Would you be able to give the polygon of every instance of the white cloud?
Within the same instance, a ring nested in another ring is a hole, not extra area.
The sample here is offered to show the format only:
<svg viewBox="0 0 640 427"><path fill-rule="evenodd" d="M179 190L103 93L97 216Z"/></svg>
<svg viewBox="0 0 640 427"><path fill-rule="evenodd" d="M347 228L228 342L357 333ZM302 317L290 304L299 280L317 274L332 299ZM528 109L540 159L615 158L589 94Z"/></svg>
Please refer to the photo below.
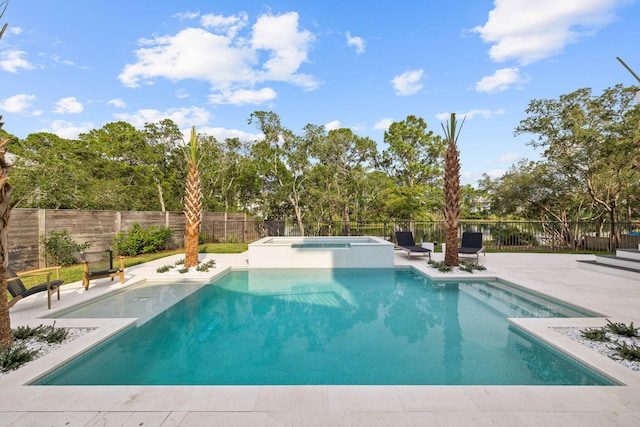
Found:
<svg viewBox="0 0 640 427"><path fill-rule="evenodd" d="M55 120L51 122L49 129L45 129L44 132L47 132L55 134L62 138L69 139L76 139L80 133L86 133L90 131L95 128L92 123L88 123L76 124L62 120Z"/></svg>
<svg viewBox="0 0 640 427"><path fill-rule="evenodd" d="M20 95L15 95L0 101L0 110L12 113L22 113L26 111L33 103L36 99L36 95L18 94Z"/></svg>
<svg viewBox="0 0 640 427"><path fill-rule="evenodd" d="M233 90L224 90L219 93L210 95L208 98L210 103L215 104L231 104L235 105L256 104L261 104L272 100L277 97L277 93L272 88L263 88L258 90L243 89Z"/></svg>
<svg viewBox="0 0 640 427"><path fill-rule="evenodd" d="M381 130L387 130L394 121L392 118L385 118L378 120L379 121L374 124L374 129Z"/></svg>
<svg viewBox="0 0 640 427"><path fill-rule="evenodd" d="M8 27L7 32L8 34L17 35L21 34L23 30L19 27L10 27L12 26Z"/></svg>
<svg viewBox="0 0 640 427"><path fill-rule="evenodd" d="M324 127L327 131L339 129L341 126L341 125L340 121L336 120L333 120L324 125Z"/></svg>
<svg viewBox="0 0 640 427"><path fill-rule="evenodd" d="M35 67L22 57L27 53L19 50L8 50L0 53L0 68L8 72L16 73L20 69L34 69Z"/></svg>
<svg viewBox="0 0 640 427"><path fill-rule="evenodd" d="M350 32L347 32L346 35L347 41L347 45L355 47L356 51L357 54L361 54L365 52L365 44L364 40L360 37L355 36L351 36Z"/></svg>
<svg viewBox="0 0 640 427"><path fill-rule="evenodd" d="M239 15L226 17L222 15L209 14L201 16L201 23L203 27L212 29L219 33L223 33L229 38L234 38L242 28L247 26L248 22L248 17L246 13L242 12Z"/></svg>
<svg viewBox="0 0 640 427"><path fill-rule="evenodd" d="M173 81L189 79L209 82L212 92L211 101L215 103L234 103L238 104L264 102L274 99L277 95L272 88L256 88L264 82L284 82L312 90L318 86L318 82L311 76L298 72L302 64L308 60L307 55L315 38L310 32L298 29L298 13L290 12L280 15L266 14L259 16L246 38L238 35L248 24L248 17L243 13L234 16L204 15L201 19L202 28L187 28L174 35L161 36L139 41L140 48L135 52L136 62L126 65L118 77L125 86L136 87L143 83L153 83L154 78L163 78Z"/></svg>
<svg viewBox="0 0 640 427"><path fill-rule="evenodd" d="M110 105L114 106L116 108L126 108L126 103L120 98L116 98L118 99L113 99L108 101L107 104Z"/></svg>
<svg viewBox="0 0 640 427"><path fill-rule="evenodd" d="M186 20L191 20L196 18L200 16L200 12L193 12L188 11L184 12L180 12L172 16L176 18L181 21Z"/></svg>
<svg viewBox="0 0 640 427"><path fill-rule="evenodd" d="M493 75L483 77L480 81L476 83L476 91L481 92L494 93L504 91L508 89L513 85L525 83L530 79L526 76L522 76L518 67L512 67L496 70Z"/></svg>
<svg viewBox="0 0 640 427"><path fill-rule="evenodd" d="M488 119L501 115L505 114L506 111L503 109L492 110L486 109L473 109L466 112L456 112L456 117L461 120L463 119L470 120L478 116L483 118ZM451 112L445 112L443 113L436 114L436 118L442 121L449 120L451 116Z"/></svg>
<svg viewBox="0 0 640 427"><path fill-rule="evenodd" d="M61 98L56 104L56 108L52 111L55 113L62 114L68 113L75 114L81 113L84 109L83 105L74 97Z"/></svg>
<svg viewBox="0 0 640 427"><path fill-rule="evenodd" d="M125 113L115 114L113 116L119 120L128 122L137 128L143 128L145 123L155 123L165 119L170 119L180 127L184 128L201 125L208 122L210 118L210 113L205 109L198 107L192 107L188 108L181 108L171 109L164 112L153 109L142 109L132 114Z"/></svg>
<svg viewBox="0 0 640 427"><path fill-rule="evenodd" d="M423 78L423 69L418 70L408 71L400 75L393 78L391 82L397 95L405 96L414 94L418 92L423 88L423 84L421 82Z"/></svg>
<svg viewBox="0 0 640 427"><path fill-rule="evenodd" d="M223 142L228 138L237 138L243 141L254 141L263 139L264 135L260 133L255 134L235 129L229 129L218 127L201 127L196 129L198 133L214 136L219 142ZM189 140L191 128L189 128L184 130L185 140Z"/></svg>
<svg viewBox="0 0 640 427"><path fill-rule="evenodd" d="M619 7L630 2L627 0L494 0L494 9L490 12L486 23L473 29L486 42L492 44L488 55L497 62L513 59L524 65L552 56L562 51L567 44L575 42L585 36L591 35L614 20L614 11Z"/></svg>
<svg viewBox="0 0 640 427"><path fill-rule="evenodd" d="M518 153L508 153L499 157L496 161L499 162L512 163L522 158L522 155Z"/></svg>
<svg viewBox="0 0 640 427"><path fill-rule="evenodd" d="M492 178L499 178L503 176L506 172L506 170L502 169L496 169L486 172L487 175Z"/></svg>

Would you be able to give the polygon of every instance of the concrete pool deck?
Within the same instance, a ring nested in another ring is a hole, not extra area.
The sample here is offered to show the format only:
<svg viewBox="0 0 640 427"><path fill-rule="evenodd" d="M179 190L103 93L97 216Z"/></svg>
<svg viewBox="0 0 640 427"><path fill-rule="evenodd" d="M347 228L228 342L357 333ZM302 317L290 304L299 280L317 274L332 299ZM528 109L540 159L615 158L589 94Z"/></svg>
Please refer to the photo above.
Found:
<svg viewBox="0 0 640 427"><path fill-rule="evenodd" d="M620 386L266 386L29 386L24 384L102 338L124 327L135 319L58 319L56 326L94 326L96 330L10 374L0 377L0 426L192 426L406 426L465 426L470 425L515 426L625 426L640 425L640 373L631 370L551 330L548 326L603 326L604 318L586 319L524 319L517 324L541 338L549 341L624 384ZM595 259L590 255L491 253L479 258L488 270L463 277L496 277L602 314L613 321L640 324L640 281L577 268L576 260ZM119 283L103 279L92 283L86 292L79 282L63 286L61 300L52 302L53 310L65 308L122 287ZM41 294L21 301L10 310L12 326L50 324L54 320L39 318L50 313L46 308L46 297ZM156 268L167 263L166 259L127 269L125 287L155 275ZM395 265L411 265L433 277L453 278L452 274L442 274L426 267L426 259L413 257L409 260L404 252L395 252ZM207 255L216 259L219 272L228 267L246 267L246 254ZM434 254L434 259L441 259L442 254Z"/></svg>

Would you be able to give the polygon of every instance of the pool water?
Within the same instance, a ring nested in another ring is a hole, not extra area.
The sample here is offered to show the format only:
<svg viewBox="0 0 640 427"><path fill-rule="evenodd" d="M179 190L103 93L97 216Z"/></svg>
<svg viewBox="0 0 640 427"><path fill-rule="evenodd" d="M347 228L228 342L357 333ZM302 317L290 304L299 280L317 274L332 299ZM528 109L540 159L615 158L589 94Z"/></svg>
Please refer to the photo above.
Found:
<svg viewBox="0 0 640 427"><path fill-rule="evenodd" d="M609 385L613 383L509 326L507 317L586 317L588 313L511 287L497 281L471 281L437 282L409 269L366 269L272 270L231 271L208 286L204 286L143 324L132 328L41 380L37 384L60 385L300 385L329 384L394 385L517 385Z"/></svg>

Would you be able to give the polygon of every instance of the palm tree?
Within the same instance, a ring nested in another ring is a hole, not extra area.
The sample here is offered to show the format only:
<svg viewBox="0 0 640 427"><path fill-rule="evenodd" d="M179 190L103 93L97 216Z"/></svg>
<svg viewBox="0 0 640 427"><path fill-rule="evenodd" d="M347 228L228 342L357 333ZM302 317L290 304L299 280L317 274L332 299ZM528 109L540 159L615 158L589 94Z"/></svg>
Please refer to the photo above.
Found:
<svg viewBox="0 0 640 427"><path fill-rule="evenodd" d="M6 147L10 139L0 137L0 345L11 345L13 339L10 322L9 308L7 298L7 286L6 269L8 265L8 243L7 239L8 229L8 224L12 207L10 200L11 187L8 182L8 165L5 159ZM0 18L3 16L9 1L0 2ZM1 38L7 26L6 22L0 30L0 38ZM0 130L2 130L3 124L1 114L0 117Z"/></svg>
<svg viewBox="0 0 640 427"><path fill-rule="evenodd" d="M197 161L197 139L195 127L192 127L190 143L190 155L188 161L188 172L186 186L185 207L185 211L186 228L185 233L186 243L185 264L185 268L197 266L199 262L198 257L199 250L198 245L198 237L202 220L202 193Z"/></svg>
<svg viewBox="0 0 640 427"><path fill-rule="evenodd" d="M446 248L444 261L447 266L459 266L458 251L458 223L460 208L460 169L459 152L457 148L457 140L464 121L459 126L456 120L455 113L451 113L450 121L442 125L447 143L447 148L445 156L444 199L444 205L443 209L446 234L445 237Z"/></svg>
<svg viewBox="0 0 640 427"><path fill-rule="evenodd" d="M8 224L12 207L10 200L11 186L8 182L8 165L5 158L6 149L9 139L0 137L0 345L11 345L12 341L12 333L10 323L9 309L7 297L7 284L6 269L8 265L8 243L7 239L8 229ZM0 114L0 130L3 128L2 117Z"/></svg>

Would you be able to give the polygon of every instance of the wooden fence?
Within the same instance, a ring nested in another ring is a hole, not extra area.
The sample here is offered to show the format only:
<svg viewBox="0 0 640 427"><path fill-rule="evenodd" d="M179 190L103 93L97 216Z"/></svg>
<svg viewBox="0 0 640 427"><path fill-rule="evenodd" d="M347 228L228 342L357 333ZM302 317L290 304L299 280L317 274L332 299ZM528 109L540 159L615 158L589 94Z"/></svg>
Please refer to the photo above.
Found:
<svg viewBox="0 0 640 427"><path fill-rule="evenodd" d="M172 228L176 247L184 247L185 218L183 212L115 211L62 210L26 209L13 209L10 219L8 237L8 246L10 265L19 270L42 267L46 265L44 249L40 239L53 231L59 232L66 231L76 243L91 243L91 250L107 249L112 247L113 238L119 233L130 231L137 222L144 230L152 225ZM203 212L202 232L212 241L250 242L258 239L257 232L253 219L245 214Z"/></svg>

